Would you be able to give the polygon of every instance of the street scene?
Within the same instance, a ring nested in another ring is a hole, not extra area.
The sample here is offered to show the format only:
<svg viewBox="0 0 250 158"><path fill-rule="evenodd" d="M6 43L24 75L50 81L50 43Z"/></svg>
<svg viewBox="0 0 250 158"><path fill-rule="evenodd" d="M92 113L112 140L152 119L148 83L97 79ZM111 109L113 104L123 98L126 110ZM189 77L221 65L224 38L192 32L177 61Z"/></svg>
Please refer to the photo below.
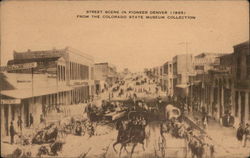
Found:
<svg viewBox="0 0 250 158"><path fill-rule="evenodd" d="M1 135L1 157L18 158L48 157L55 158L177 158L246 158L250 156L250 66L249 33L244 25L246 21L228 17L223 24L218 16L213 25L206 21L198 20L190 25L186 22L155 21L143 22L110 21L102 20L97 21L85 20L77 21L68 19L68 15L75 14L74 9L79 12L78 4L85 4L80 2L61 5L57 3L30 3L6 2L3 8L3 16L6 20L2 27L7 29L3 34L3 47L1 51L0 83ZM232 1L218 4L222 9L218 12L224 17L247 15L236 11L245 9L246 3L239 3L237 8ZM156 10L151 12L156 14L158 10L163 10L163 4L175 4L162 2L153 7L146 5L144 10ZM177 13L185 13L190 6L183 5ZM105 3L93 3L85 2L98 8L103 7ZM193 5L194 9L202 15L210 17L204 10L199 10ZM124 7L129 10L135 7L129 3L124 3ZM119 3L105 6L115 9L119 8ZM216 10L217 6L206 3L208 8ZM204 24L209 25L210 29L200 28ZM191 29L189 33L181 33L187 28ZM65 23L65 19L70 21L73 25ZM87 12L96 13L102 12L93 10ZM69 11L67 16L63 11ZM46 13L41 10L48 9ZM88 9L86 4L83 9ZM61 15L66 15L64 20ZM161 13L167 14L167 10ZM230 23L230 27L225 26Z"/></svg>

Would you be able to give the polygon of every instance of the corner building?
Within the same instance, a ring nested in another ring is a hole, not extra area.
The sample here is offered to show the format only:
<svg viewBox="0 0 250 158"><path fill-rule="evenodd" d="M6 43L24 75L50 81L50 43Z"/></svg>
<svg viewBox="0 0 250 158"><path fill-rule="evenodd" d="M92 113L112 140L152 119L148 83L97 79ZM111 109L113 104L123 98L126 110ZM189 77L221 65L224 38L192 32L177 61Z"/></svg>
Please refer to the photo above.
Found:
<svg viewBox="0 0 250 158"><path fill-rule="evenodd" d="M39 125L39 117L41 114L47 117L51 109L53 110L57 106L67 106L76 104L89 102L92 98L95 92L94 77L94 61L93 57L68 47L64 49L57 49L36 51L16 52L13 53L14 59L7 62L7 72L1 73L1 80L4 80L9 86L1 89L1 130L2 128L1 135L8 135L10 122L13 121L15 126L18 116L21 116L23 122L23 126L26 127L29 125L29 114L32 113L34 118L34 125ZM30 67L24 68L27 65L31 65L35 66L31 68Z"/></svg>

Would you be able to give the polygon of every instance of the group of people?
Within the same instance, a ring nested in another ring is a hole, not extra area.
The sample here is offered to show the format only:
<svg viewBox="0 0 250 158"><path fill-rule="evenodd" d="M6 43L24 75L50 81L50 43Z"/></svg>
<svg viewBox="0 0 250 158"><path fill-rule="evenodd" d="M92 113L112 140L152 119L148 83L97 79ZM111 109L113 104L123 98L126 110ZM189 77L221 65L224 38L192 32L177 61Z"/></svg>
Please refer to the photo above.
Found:
<svg viewBox="0 0 250 158"><path fill-rule="evenodd" d="M181 122L183 121L179 121L176 119L172 118L172 119L165 123L162 123L160 127L160 132L163 137L164 137L163 133L169 133L173 136L177 138L184 138L184 133L186 129L185 125L183 125L185 124Z"/></svg>
<svg viewBox="0 0 250 158"><path fill-rule="evenodd" d="M16 129L13 122L15 121L13 120L11 121L9 129L10 139L10 144L13 144L14 143L14 139L15 135L21 135L22 133L23 125L23 121L21 117L22 116L18 116L17 123L17 131ZM34 120L33 116L30 112L29 119L29 121L27 127L31 128L33 126Z"/></svg>
<svg viewBox="0 0 250 158"><path fill-rule="evenodd" d="M133 138L138 136L139 138L139 135L136 135L136 131L139 131L141 137L145 138L145 128L147 124L147 122L144 116L138 115L139 116L134 116L131 118L123 120L118 120L116 124L116 128L118 131L117 141L120 141L124 139L133 139Z"/></svg>
<svg viewBox="0 0 250 158"><path fill-rule="evenodd" d="M89 136L90 137L94 135L95 133L95 128L92 122L91 121L83 120L85 121L81 120L77 120L77 121L73 119L71 119L71 130L75 130L71 132L78 136L81 136L85 134L85 132L88 132Z"/></svg>
<svg viewBox="0 0 250 158"><path fill-rule="evenodd" d="M245 123L240 123L236 133L236 136L237 138L243 146L244 147L246 147L248 142L250 141L250 126L248 123L244 124ZM220 120L221 125L225 127L235 127L235 119L232 115L230 111L231 110L227 110ZM201 106L201 120L198 119L198 124L205 129L207 129L208 125L208 114L206 108L203 106ZM185 108L182 107L185 106L185 100L183 97L182 99L178 98L177 99L171 98L171 100L175 102L178 107L180 107L181 111L185 111ZM194 105L196 103L195 100L197 99L193 99L194 101L193 100ZM193 110L198 110L197 108L193 108ZM196 107L198 107L198 105L193 106Z"/></svg>
<svg viewBox="0 0 250 158"><path fill-rule="evenodd" d="M161 125L161 135L163 138L164 142L166 142L167 141L164 135L164 133L168 133L172 136L176 138L186 139L185 140L187 143L188 150L191 151L191 157L195 157L200 158L204 157L206 155L209 157L214 157L214 151L215 153L214 145L206 139L206 135L199 132L194 129L190 126L183 123L181 119L177 119L173 118L165 122L164 121Z"/></svg>
<svg viewBox="0 0 250 158"><path fill-rule="evenodd" d="M250 126L247 122L245 125L242 123L240 123L238 129L237 128L237 132L236 136L238 140L242 143L243 141L243 147L246 147L247 146L247 142L250 141Z"/></svg>
<svg viewBox="0 0 250 158"><path fill-rule="evenodd" d="M134 116L130 122L130 126L134 126L134 127L143 129L146 125L146 121L145 117L141 116Z"/></svg>

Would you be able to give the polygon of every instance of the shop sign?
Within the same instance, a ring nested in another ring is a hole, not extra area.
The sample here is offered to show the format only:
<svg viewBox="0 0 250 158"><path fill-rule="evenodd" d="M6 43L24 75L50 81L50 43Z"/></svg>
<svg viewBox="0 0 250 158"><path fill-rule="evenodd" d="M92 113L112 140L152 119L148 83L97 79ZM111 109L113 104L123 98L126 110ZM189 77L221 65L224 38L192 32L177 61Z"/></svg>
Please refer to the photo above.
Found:
<svg viewBox="0 0 250 158"><path fill-rule="evenodd" d="M20 104L21 102L21 100L19 99L1 99L1 104Z"/></svg>
<svg viewBox="0 0 250 158"><path fill-rule="evenodd" d="M17 70L29 69L37 67L37 63L35 62L31 62L33 63L29 63L19 64L9 65L7 68L8 71Z"/></svg>

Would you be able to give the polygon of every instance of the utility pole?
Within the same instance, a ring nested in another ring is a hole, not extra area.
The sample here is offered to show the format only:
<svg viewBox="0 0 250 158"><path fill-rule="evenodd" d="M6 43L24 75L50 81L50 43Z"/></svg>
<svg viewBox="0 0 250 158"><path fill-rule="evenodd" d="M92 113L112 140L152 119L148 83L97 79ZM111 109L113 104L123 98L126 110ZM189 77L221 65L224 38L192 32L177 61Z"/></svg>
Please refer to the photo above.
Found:
<svg viewBox="0 0 250 158"><path fill-rule="evenodd" d="M182 42L178 44L185 44L186 59L186 79L187 87L189 82L188 72L189 74L188 60L188 45L192 43L190 42L189 42L185 41L187 42ZM188 96L187 98L188 94L188 90L187 89L186 103L188 106L188 98L187 100ZM191 86L191 83L190 84Z"/></svg>
<svg viewBox="0 0 250 158"><path fill-rule="evenodd" d="M31 71L32 75L32 101L33 105L32 105L33 107L35 103L34 98L34 68L32 67L31 69L32 73ZM31 114L28 114L28 121L29 119L28 124L29 122L28 127L30 124L30 119L29 115ZM30 112L30 111L29 110L29 112Z"/></svg>

